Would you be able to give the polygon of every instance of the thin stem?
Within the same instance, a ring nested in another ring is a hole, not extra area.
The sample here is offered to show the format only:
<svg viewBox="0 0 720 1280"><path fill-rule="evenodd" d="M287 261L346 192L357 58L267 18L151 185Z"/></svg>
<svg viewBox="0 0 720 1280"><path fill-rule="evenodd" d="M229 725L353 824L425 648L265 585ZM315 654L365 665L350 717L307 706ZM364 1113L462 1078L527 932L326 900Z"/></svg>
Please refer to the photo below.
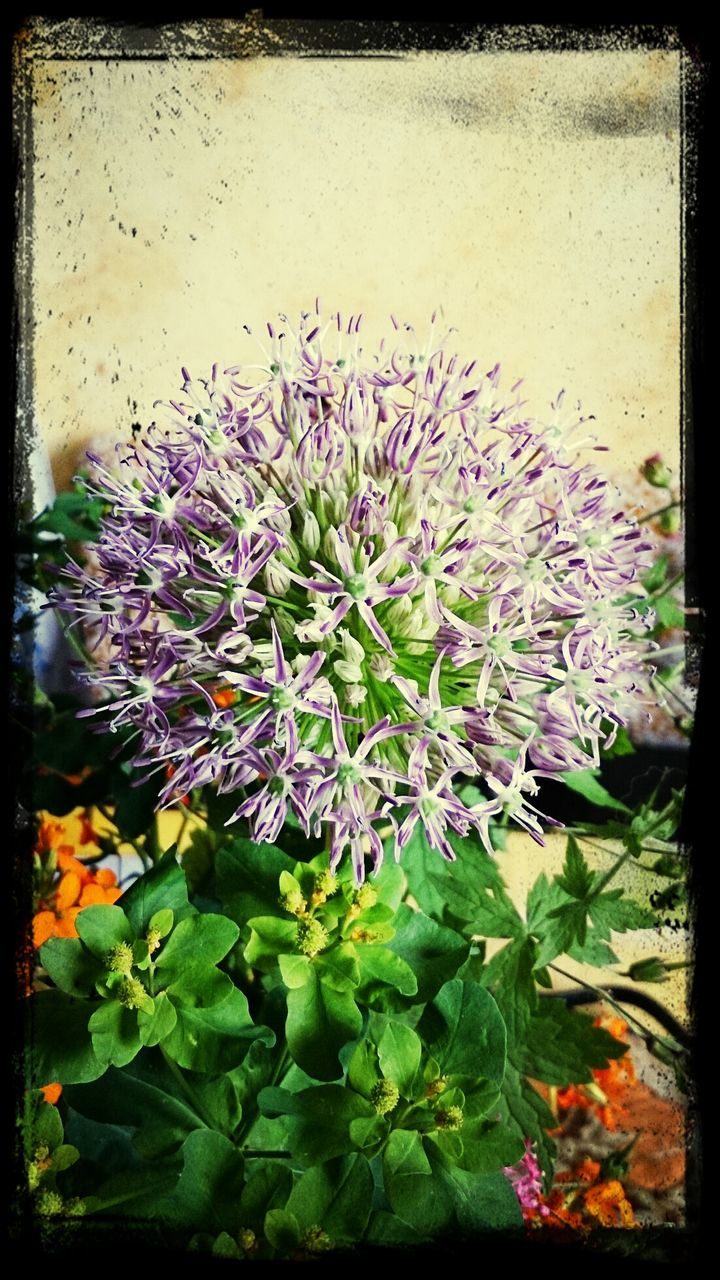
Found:
<svg viewBox="0 0 720 1280"><path fill-rule="evenodd" d="M181 1070L169 1055L161 1044L159 1047L164 1060L174 1078L180 1087L195 1114L205 1128L221 1131L220 1127L208 1114L190 1082L186 1079Z"/></svg>
<svg viewBox="0 0 720 1280"><path fill-rule="evenodd" d="M639 524L647 522L681 505L678 500L674 500L659 509L639 518L636 522Z"/></svg>
<svg viewBox="0 0 720 1280"><path fill-rule="evenodd" d="M573 982L593 992L609 1004L627 1021L634 1023L639 1030L642 1038L647 1041L655 1039L654 1035L643 1023L627 1010L606 991L602 988L566 971L552 962L547 967Z"/></svg>

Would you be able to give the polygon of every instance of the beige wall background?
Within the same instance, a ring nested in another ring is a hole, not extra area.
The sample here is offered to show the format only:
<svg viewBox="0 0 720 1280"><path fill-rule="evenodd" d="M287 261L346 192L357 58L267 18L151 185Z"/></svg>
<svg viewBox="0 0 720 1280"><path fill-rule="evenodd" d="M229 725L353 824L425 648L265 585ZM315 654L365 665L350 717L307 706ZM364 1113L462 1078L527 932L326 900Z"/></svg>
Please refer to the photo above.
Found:
<svg viewBox="0 0 720 1280"><path fill-rule="evenodd" d="M202 376L215 359L223 365L257 357L241 326L308 307L319 294L327 311L366 312L365 348L373 348L393 311L422 328L439 305L462 353L502 364L509 381L523 375L531 413L542 418L560 387L596 416L599 440L613 448L609 469L629 473L659 447L676 468L679 460L680 174L680 52L598 52L406 53L390 59L286 56L191 59L181 55L163 61L56 58L51 37L24 52L32 82L33 163L32 265L35 415L60 487L72 476L81 447L92 437L124 434L133 420L150 421L153 403L178 388L182 363Z"/></svg>

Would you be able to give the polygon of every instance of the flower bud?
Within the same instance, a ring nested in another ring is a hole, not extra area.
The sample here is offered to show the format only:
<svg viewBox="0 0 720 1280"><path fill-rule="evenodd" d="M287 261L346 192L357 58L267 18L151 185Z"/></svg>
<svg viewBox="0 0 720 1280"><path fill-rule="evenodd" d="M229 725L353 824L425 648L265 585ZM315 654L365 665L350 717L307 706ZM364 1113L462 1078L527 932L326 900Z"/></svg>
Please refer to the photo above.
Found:
<svg viewBox="0 0 720 1280"><path fill-rule="evenodd" d="M378 1080L371 1090L369 1099L377 1114L383 1116L393 1111L398 1105L400 1094L398 1087L390 1081L384 1080Z"/></svg>
<svg viewBox="0 0 720 1280"><path fill-rule="evenodd" d="M300 890L301 889L294 889L279 897L279 903L283 910L292 915L301 916L305 915L307 911L307 904Z"/></svg>
<svg viewBox="0 0 720 1280"><path fill-rule="evenodd" d="M288 572L284 565L274 556L265 567L263 574L263 578L266 589L272 595L283 597L289 588L291 580Z"/></svg>
<svg viewBox="0 0 720 1280"><path fill-rule="evenodd" d="M338 885L337 877L328 870L326 870L315 876L314 887L311 900L314 906L322 904L337 891Z"/></svg>
<svg viewBox="0 0 720 1280"><path fill-rule="evenodd" d="M127 943L121 942L111 948L106 957L106 963L109 970L114 973L119 973L129 975L132 969L134 960L132 949Z"/></svg>
<svg viewBox="0 0 720 1280"><path fill-rule="evenodd" d="M343 657L349 662L359 665L365 659L365 650L358 640L354 638L346 628L340 628L339 633L341 640L341 646Z"/></svg>
<svg viewBox="0 0 720 1280"><path fill-rule="evenodd" d="M339 679L348 684L357 684L362 681L363 675L361 668L352 662L339 659L333 663L333 668Z"/></svg>
<svg viewBox="0 0 720 1280"><path fill-rule="evenodd" d="M142 1008L148 1004L149 999L148 994L144 986L137 978L131 977L125 977L120 985L118 992L119 1001L127 1008L132 1009L137 1009Z"/></svg>
<svg viewBox="0 0 720 1280"><path fill-rule="evenodd" d="M367 689L361 684L354 683L346 686L345 691L345 697L347 702L350 707L355 708L361 705L366 700L367 694Z"/></svg>
<svg viewBox="0 0 720 1280"><path fill-rule="evenodd" d="M663 512L659 519L659 524L661 532L666 535L671 535L677 533L681 526L681 512L679 507L675 506L668 510Z"/></svg>
<svg viewBox="0 0 720 1280"><path fill-rule="evenodd" d="M311 958L323 951L328 944L329 936L327 931L320 921L313 918L300 920L298 927L297 946L299 952Z"/></svg>
<svg viewBox="0 0 720 1280"><path fill-rule="evenodd" d="M308 553L314 556L317 552L320 546L320 528L316 516L309 510L304 513L302 535L302 542Z"/></svg>
<svg viewBox="0 0 720 1280"><path fill-rule="evenodd" d="M441 1075L434 1080L428 1083L425 1090L425 1097L429 1100L433 1100L440 1096L445 1090L447 1086L448 1080L447 1076Z"/></svg>
<svg viewBox="0 0 720 1280"><path fill-rule="evenodd" d="M240 1248L245 1254L255 1252L258 1248L258 1242L255 1232L249 1228L243 1228L239 1231L237 1239Z"/></svg>
<svg viewBox="0 0 720 1280"><path fill-rule="evenodd" d="M453 1105L446 1108L438 1108L434 1114L435 1123L438 1130L447 1131L457 1131L462 1127L464 1120L464 1116L461 1108Z"/></svg>
<svg viewBox="0 0 720 1280"><path fill-rule="evenodd" d="M278 632L282 640L290 640L294 636L295 622L293 617L287 610L280 606L277 606L274 616Z"/></svg>
<svg viewBox="0 0 720 1280"><path fill-rule="evenodd" d="M669 488L672 477L672 471L659 453L648 457L642 465L641 470L643 476L652 486L662 488Z"/></svg>
<svg viewBox="0 0 720 1280"><path fill-rule="evenodd" d="M259 641L252 646L252 657L259 662L262 667L268 667L272 665L274 660L274 656L273 645L271 641Z"/></svg>
<svg viewBox="0 0 720 1280"><path fill-rule="evenodd" d="M36 1202L37 1209L40 1214L44 1216L55 1216L63 1212L64 1204L62 1197L56 1191L46 1190L38 1198Z"/></svg>
<svg viewBox="0 0 720 1280"><path fill-rule="evenodd" d="M312 1254L328 1251L334 1249L334 1242L323 1229L321 1226L313 1225L305 1230L300 1239L299 1244L299 1250Z"/></svg>

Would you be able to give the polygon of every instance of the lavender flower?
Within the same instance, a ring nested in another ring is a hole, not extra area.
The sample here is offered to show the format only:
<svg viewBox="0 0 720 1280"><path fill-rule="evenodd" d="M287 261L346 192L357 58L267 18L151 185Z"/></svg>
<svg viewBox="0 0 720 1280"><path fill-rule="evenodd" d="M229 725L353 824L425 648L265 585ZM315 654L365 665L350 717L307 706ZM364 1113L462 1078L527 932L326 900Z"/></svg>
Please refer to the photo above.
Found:
<svg viewBox="0 0 720 1280"><path fill-rule="evenodd" d="M448 834L476 830L490 850L489 821L504 812L541 842L541 815L531 802L540 777L594 765L647 686L649 645L632 605L651 544L593 465L579 457L592 443L583 417L562 425L560 394L546 423L529 419L516 384L502 396L499 365L484 374L449 351L433 325L424 346L410 328L368 360L360 347L360 317L322 319L317 308L294 329L285 316L255 365L239 365L196 382L183 369L184 387L142 439L121 449L116 467L94 460L90 489L109 504L91 573L71 562L54 602L98 638L100 658L86 678L106 691L110 726L132 725L137 737L136 765L168 772L160 804L193 787L211 784L238 797L231 821L246 818L256 839L274 839L291 810L308 834L326 832L333 867L348 849L359 882L368 856L378 868L384 854L378 827L392 826L396 858L419 824L443 857L455 856ZM452 790L458 773L474 778L486 799L465 805Z"/></svg>

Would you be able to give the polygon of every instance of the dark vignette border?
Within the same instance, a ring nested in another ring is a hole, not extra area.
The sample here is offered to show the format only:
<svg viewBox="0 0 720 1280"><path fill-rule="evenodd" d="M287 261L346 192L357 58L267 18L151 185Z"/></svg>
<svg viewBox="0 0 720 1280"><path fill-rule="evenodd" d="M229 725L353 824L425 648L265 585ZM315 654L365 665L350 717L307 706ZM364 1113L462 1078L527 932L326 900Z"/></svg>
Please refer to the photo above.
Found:
<svg viewBox="0 0 720 1280"><path fill-rule="evenodd" d="M207 18L195 12L131 17L6 16L6 65L13 62L8 94L12 183L6 185L13 232L8 277L13 302L10 323L13 356L8 383L10 391L10 475L5 506L11 581L13 529L32 496L29 460L33 446L34 304L32 293L33 196L32 65L35 58L86 61L158 61L256 57L401 59L416 51L498 52L515 51L676 50L681 52L681 373L682 489L685 505L686 597L698 620L687 651L689 677L702 687L693 739L682 837L691 858L690 886L694 909L695 976L691 996L695 1049L687 1180L688 1224L686 1229L595 1232L590 1245L503 1233L449 1240L421 1251L375 1249L335 1252L318 1265L340 1265L355 1259L453 1261L507 1266L532 1261L580 1263L585 1270L684 1262L696 1257L707 1228L707 1202L701 1175L700 1120L709 1098L709 1066L701 1048L707 1025L710 954L706 858L712 855L700 826L701 772L709 737L706 698L710 655L700 641L710 635L710 574L700 550L711 543L712 469L709 457L707 355L708 288L707 273L710 231L708 110L713 89L708 30L699 23L556 24L506 18L481 24L425 22L407 18L291 18L273 6ZM17 1105L23 1086L23 1029L26 1014L17 970L28 951L31 818L19 811L12 894L14 928L8 930L13 1019L9 1129L16 1199L11 1211L11 1235L29 1262L61 1253L91 1261L108 1245L118 1264L142 1260L143 1266L162 1263L183 1270L200 1261L203 1268L233 1265L216 1258L192 1258L161 1226L122 1223L122 1240L116 1222L91 1220L40 1235L29 1213L16 1123ZM12 644L12 592L3 635ZM11 782L18 769L10 733Z"/></svg>

